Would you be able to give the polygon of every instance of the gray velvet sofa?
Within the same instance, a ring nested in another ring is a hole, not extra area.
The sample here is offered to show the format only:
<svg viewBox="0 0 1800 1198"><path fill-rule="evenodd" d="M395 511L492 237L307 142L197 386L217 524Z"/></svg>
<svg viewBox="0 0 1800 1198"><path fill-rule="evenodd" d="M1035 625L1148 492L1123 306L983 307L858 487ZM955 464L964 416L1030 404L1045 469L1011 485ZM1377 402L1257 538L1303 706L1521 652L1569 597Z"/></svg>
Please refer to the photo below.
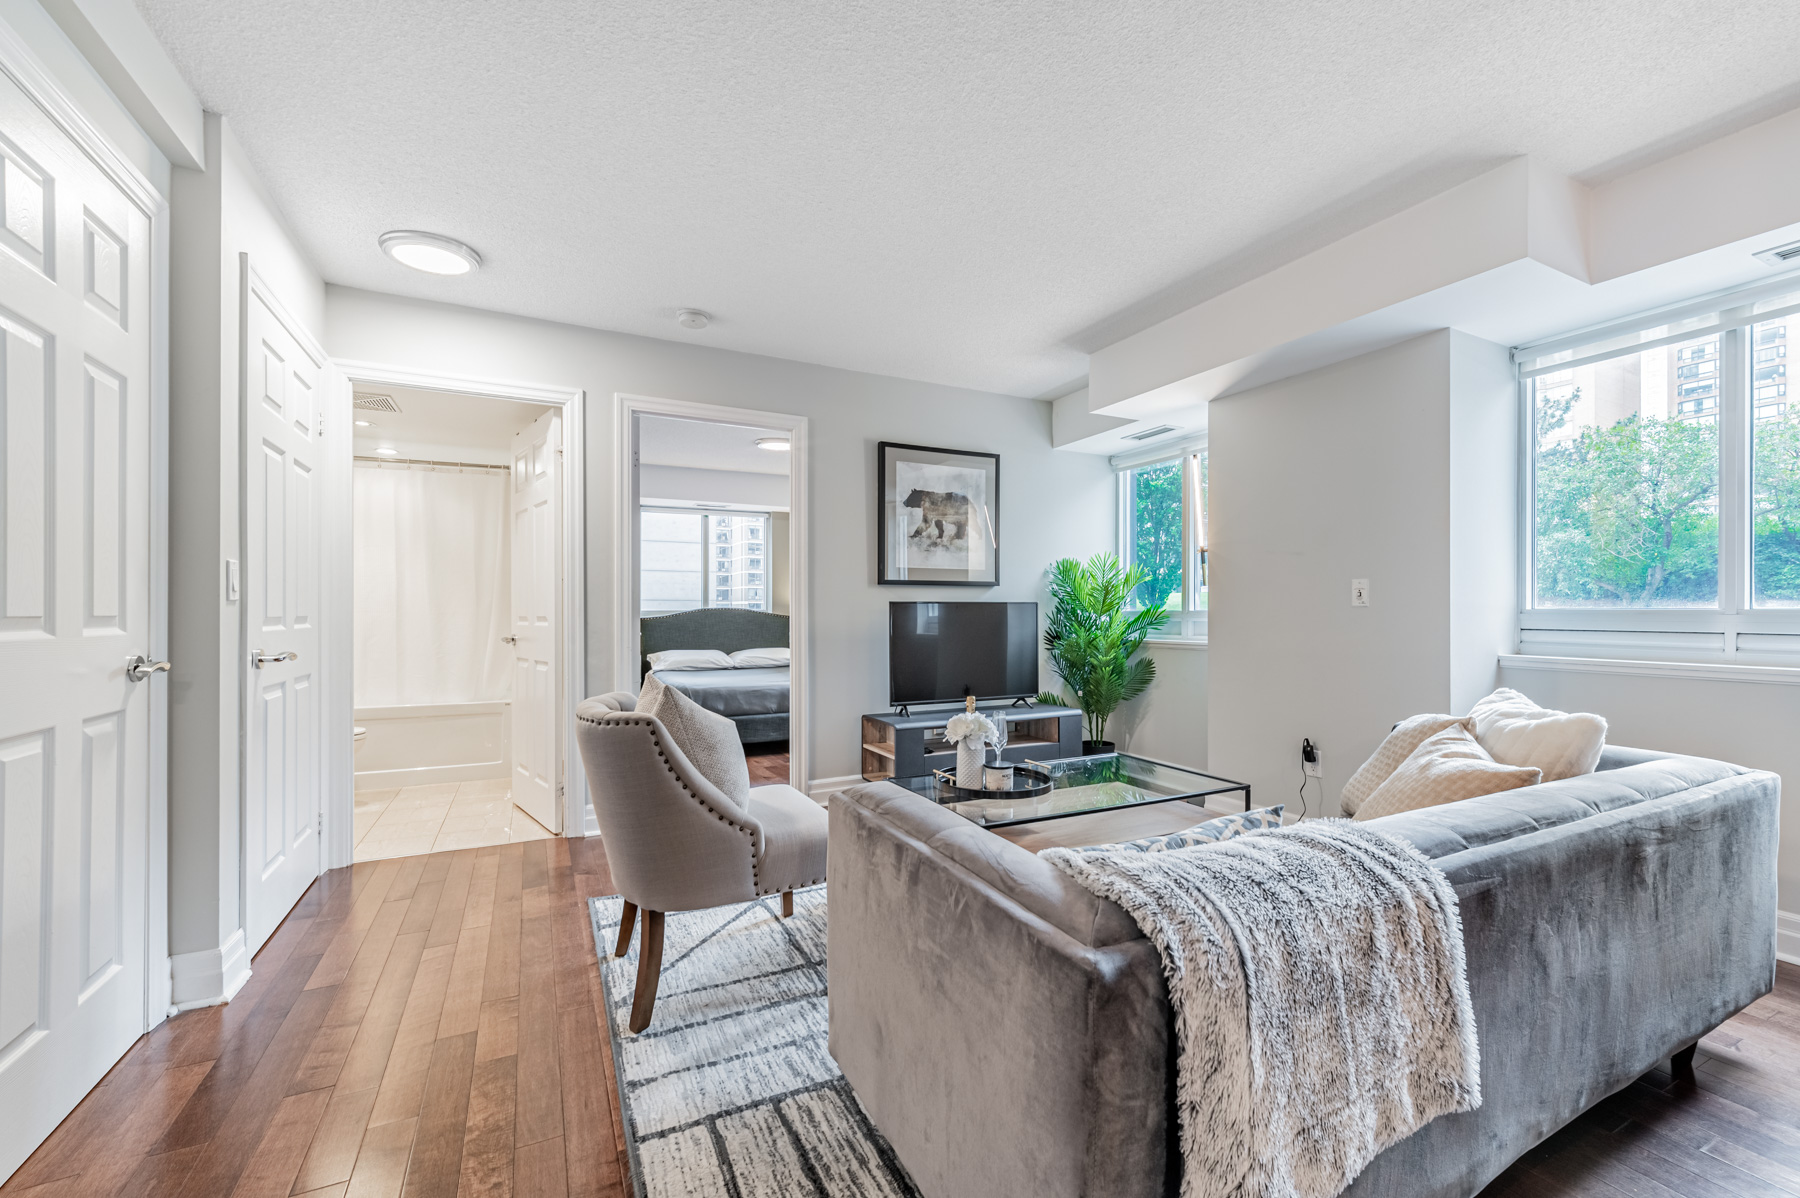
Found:
<svg viewBox="0 0 1800 1198"><path fill-rule="evenodd" d="M1094 897L1033 855L897 786L876 782L831 797L828 952L831 1054L927 1198L1140 1198L1177 1193L1180 1164L1173 1137L1174 1031L1158 954L1120 907ZM1374 821L1435 859L1459 892L1470 981L1481 1041L1484 1104L1478 1111L1440 1118L1379 1156L1345 1194L1445 1198L1471 1197L1510 1163L1589 1106L1675 1054L1773 986L1779 778L1716 761L1610 747L1595 774Z"/></svg>

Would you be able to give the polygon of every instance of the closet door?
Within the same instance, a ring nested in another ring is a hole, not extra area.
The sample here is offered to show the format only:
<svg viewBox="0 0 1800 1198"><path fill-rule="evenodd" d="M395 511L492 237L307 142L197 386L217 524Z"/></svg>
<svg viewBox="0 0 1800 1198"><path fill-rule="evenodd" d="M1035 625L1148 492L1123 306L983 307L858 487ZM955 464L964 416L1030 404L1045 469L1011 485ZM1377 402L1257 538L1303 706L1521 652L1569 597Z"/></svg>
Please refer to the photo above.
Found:
<svg viewBox="0 0 1800 1198"><path fill-rule="evenodd" d="M513 697L510 704L513 802L549 831L561 833L561 637L561 412L550 411L515 436L512 450L511 505Z"/></svg>
<svg viewBox="0 0 1800 1198"><path fill-rule="evenodd" d="M144 204L108 175L9 77L0 76L0 1181L4 1181L146 1029L145 907L151 689L169 684L130 665L150 650L150 215Z"/></svg>
<svg viewBox="0 0 1800 1198"><path fill-rule="evenodd" d="M255 953L322 870L322 805L320 581L320 531L323 357L307 333L287 316L245 259L242 264L244 319L242 346L245 510L242 614L247 659L244 665L244 887L247 951Z"/></svg>

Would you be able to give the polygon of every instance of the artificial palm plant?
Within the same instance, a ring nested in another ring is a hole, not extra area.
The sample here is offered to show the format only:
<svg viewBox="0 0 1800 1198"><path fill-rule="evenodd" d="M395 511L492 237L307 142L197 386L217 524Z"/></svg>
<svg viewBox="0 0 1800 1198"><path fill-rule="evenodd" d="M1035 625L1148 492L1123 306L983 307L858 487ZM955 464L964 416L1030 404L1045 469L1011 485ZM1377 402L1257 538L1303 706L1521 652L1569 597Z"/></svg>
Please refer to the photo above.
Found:
<svg viewBox="0 0 1800 1198"><path fill-rule="evenodd" d="M1050 566L1049 592L1052 604L1043 639L1052 667L1074 693L1074 704L1083 712L1090 742L1105 742L1106 723L1122 702L1141 695L1155 676L1155 661L1137 655L1145 639L1168 618L1160 603L1131 612L1126 609L1133 593L1150 575L1137 566L1124 567L1113 554L1101 553L1084 563L1066 557Z"/></svg>

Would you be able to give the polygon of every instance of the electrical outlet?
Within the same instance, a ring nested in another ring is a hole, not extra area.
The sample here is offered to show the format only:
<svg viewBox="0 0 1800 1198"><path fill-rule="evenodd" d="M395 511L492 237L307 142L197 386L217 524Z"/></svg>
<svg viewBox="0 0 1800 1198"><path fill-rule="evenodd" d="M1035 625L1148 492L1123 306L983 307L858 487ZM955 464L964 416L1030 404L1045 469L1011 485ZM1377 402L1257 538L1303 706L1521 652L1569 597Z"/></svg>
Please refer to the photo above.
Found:
<svg viewBox="0 0 1800 1198"><path fill-rule="evenodd" d="M1370 607L1370 587L1368 579L1351 579L1351 607Z"/></svg>
<svg viewBox="0 0 1800 1198"><path fill-rule="evenodd" d="M1301 752L1304 776L1311 778L1322 778L1322 765L1321 754L1318 747L1308 738L1303 740L1303 744Z"/></svg>

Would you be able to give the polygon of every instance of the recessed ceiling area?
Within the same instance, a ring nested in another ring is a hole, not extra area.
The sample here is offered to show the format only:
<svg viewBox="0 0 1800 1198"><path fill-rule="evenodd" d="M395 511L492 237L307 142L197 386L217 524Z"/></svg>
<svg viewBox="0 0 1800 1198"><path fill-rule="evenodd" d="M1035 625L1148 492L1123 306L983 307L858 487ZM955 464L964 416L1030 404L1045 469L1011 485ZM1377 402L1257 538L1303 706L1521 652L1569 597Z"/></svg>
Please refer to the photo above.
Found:
<svg viewBox="0 0 1800 1198"><path fill-rule="evenodd" d="M138 0L141 9L208 109L225 114L306 252L329 282L620 331L1020 395L1061 394L1086 375L1086 353L1519 154L1591 183L1800 104L1800 5L1784 0L1733 3L1511 0L1482 5L1284 3L991 5L936 2L769 6L657 0L501 5L475 1ZM383 255L376 238L390 229L429 229L475 246L483 267L458 279L422 276ZM690 306L712 315L706 329L683 329L675 316Z"/></svg>
<svg viewBox="0 0 1800 1198"><path fill-rule="evenodd" d="M690 468L785 476L789 473L789 453L762 448L755 443L757 439L786 438L787 434L778 430L642 415L639 419L639 460L642 465Z"/></svg>
<svg viewBox="0 0 1800 1198"><path fill-rule="evenodd" d="M400 410L396 413L357 407L353 419L370 423L354 427L353 441L356 454L366 455L383 446L428 446L437 448L500 451L509 450L513 436L552 409L548 406L481 396L391 386L357 383L352 390L357 400L385 396Z"/></svg>

